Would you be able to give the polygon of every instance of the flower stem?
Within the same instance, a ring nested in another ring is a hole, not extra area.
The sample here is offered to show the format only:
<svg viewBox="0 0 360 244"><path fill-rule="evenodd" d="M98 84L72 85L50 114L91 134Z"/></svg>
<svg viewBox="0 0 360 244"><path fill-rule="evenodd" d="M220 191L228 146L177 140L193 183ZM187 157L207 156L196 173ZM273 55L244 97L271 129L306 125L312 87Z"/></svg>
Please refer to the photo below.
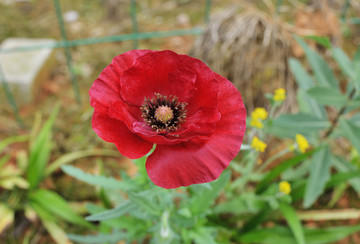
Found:
<svg viewBox="0 0 360 244"><path fill-rule="evenodd" d="M257 172L260 172L267 168L273 161L284 155L289 152L289 149L287 148L275 154L266 160L257 170Z"/></svg>
<svg viewBox="0 0 360 244"><path fill-rule="evenodd" d="M325 132L324 137L324 138L328 138L330 136L337 125L339 119L345 112L348 104L345 104L338 112L335 118L331 123L332 123L329 129ZM353 97L354 97L356 90L354 87L353 89L349 95L348 97L350 101Z"/></svg>

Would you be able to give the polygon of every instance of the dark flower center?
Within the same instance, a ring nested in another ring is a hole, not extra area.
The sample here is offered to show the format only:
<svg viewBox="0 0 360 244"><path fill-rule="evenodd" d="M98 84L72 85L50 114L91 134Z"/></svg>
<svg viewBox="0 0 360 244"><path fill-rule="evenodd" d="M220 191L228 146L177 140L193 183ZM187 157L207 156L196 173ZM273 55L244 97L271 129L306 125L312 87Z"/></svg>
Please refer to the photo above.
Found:
<svg viewBox="0 0 360 244"><path fill-rule="evenodd" d="M139 108L142 112L142 116L146 124L147 124L157 132L164 133L174 131L178 129L183 121L185 121L187 112L185 109L187 103L179 102L177 97L171 95L169 96L165 96L158 93L155 93L153 98L145 97L143 105Z"/></svg>

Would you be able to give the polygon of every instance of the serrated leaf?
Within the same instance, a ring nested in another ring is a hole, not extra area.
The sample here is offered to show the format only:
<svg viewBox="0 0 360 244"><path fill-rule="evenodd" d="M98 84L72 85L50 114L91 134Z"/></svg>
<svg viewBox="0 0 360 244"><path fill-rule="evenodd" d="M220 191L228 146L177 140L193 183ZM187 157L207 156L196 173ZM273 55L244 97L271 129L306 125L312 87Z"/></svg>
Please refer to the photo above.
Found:
<svg viewBox="0 0 360 244"><path fill-rule="evenodd" d="M356 150L360 153L360 127L353 124L352 122L345 119L340 119L340 128L343 136L347 138L352 144Z"/></svg>
<svg viewBox="0 0 360 244"><path fill-rule="evenodd" d="M330 159L330 151L328 146L322 146L314 155L312 159L312 165L310 165L310 175L306 185L304 200L303 206L306 208L310 207L323 192L326 184L330 177L331 160Z"/></svg>
<svg viewBox="0 0 360 244"><path fill-rule="evenodd" d="M301 225L301 223L294 209L288 204L284 202L280 202L279 206L280 210L285 218L294 236L297 243L300 244L305 244L305 239L303 229Z"/></svg>
<svg viewBox="0 0 360 244"><path fill-rule="evenodd" d="M103 187L109 189L117 189L121 190L126 191L133 189L134 186L115 179L115 178L98 175L95 175L86 173L80 169L72 166L70 165L64 165L60 168L67 174L81 181L88 183L88 184Z"/></svg>
<svg viewBox="0 0 360 244"><path fill-rule="evenodd" d="M48 211L49 213L53 214L59 218L63 219L74 224L92 228L93 227L91 224L84 220L84 218L71 209L67 202L60 196L56 193L50 190L40 189L29 194L29 200L37 204Z"/></svg>
<svg viewBox="0 0 360 244"><path fill-rule="evenodd" d="M310 63L315 75L318 85L328 87L339 88L339 83L336 78L332 70L331 69L321 56L310 48L302 39L296 36L295 37L296 40L303 49L307 58L308 62Z"/></svg>
<svg viewBox="0 0 360 244"><path fill-rule="evenodd" d="M347 102L348 100L346 96L344 95L337 89L325 87L321 87L317 86L317 87L310 88L307 92L308 95L315 99L318 103L326 105L333 105L339 107L344 106Z"/></svg>
<svg viewBox="0 0 360 244"><path fill-rule="evenodd" d="M314 116L307 114L299 113L297 114L285 114L281 115L274 119L272 124L269 128L268 132L282 137L290 138L294 138L296 134L311 135L311 133L319 132L319 131L329 127L331 123L325 119L320 119Z"/></svg>

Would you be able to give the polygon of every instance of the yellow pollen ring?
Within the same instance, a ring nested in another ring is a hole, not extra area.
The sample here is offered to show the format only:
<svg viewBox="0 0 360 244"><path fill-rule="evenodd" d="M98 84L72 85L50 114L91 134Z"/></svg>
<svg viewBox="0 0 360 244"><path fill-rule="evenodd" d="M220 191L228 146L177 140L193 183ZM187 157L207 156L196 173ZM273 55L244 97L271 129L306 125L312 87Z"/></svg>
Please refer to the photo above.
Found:
<svg viewBox="0 0 360 244"><path fill-rule="evenodd" d="M170 107L162 105L157 108L155 112L155 118L163 123L167 123L169 121L174 117L172 109Z"/></svg>

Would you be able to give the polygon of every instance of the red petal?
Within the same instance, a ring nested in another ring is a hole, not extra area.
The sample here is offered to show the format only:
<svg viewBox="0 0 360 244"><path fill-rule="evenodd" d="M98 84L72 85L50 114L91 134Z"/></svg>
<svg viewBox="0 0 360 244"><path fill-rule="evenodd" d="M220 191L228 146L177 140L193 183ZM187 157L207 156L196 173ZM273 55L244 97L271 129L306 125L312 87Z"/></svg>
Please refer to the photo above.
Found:
<svg viewBox="0 0 360 244"><path fill-rule="evenodd" d="M96 79L89 91L91 101L90 102L93 107L97 106L102 109L103 112L107 111L108 107L115 101L120 98L120 82L119 78L122 73L132 67L138 57L142 56L153 51L147 50L133 50L117 56L113 59L112 63L105 68L100 75L98 79Z"/></svg>
<svg viewBox="0 0 360 244"><path fill-rule="evenodd" d="M152 149L153 145L152 143L144 140L140 137L128 130L127 126L122 122L111 118L106 115L99 113L95 109L92 119L92 126L97 135L107 142L111 142L115 144L120 153L132 159L143 157L145 155Z"/></svg>
<svg viewBox="0 0 360 244"><path fill-rule="evenodd" d="M164 145L157 145L156 149L148 158L146 164L147 173L154 184L164 188L169 189L200 183L204 183L212 181L218 178L222 172L228 165L231 159L228 161L226 155L222 154L217 148L213 149L210 144L206 143L202 145L191 143L184 143L170 146Z"/></svg>
<svg viewBox="0 0 360 244"><path fill-rule="evenodd" d="M216 78L219 82L218 107L221 114L221 118L216 124L216 129L206 142L197 142L192 141L174 145L158 145L155 150L148 158L146 164L147 171L150 178L156 185L167 189L212 181L218 178L222 172L229 164L232 159L236 156L240 149L246 127L246 113L240 93L237 90L228 80L216 74Z"/></svg>
<svg viewBox="0 0 360 244"><path fill-rule="evenodd" d="M137 106L141 106L145 97L153 98L154 93L159 93L162 95L167 96L172 95L178 97L180 102L186 102L183 100L191 97L193 91L196 78L196 74L189 69L184 69L178 54L171 51L166 50L164 51L149 53L137 59L133 67L125 72L123 74L120 78L121 92L122 98L129 104Z"/></svg>

